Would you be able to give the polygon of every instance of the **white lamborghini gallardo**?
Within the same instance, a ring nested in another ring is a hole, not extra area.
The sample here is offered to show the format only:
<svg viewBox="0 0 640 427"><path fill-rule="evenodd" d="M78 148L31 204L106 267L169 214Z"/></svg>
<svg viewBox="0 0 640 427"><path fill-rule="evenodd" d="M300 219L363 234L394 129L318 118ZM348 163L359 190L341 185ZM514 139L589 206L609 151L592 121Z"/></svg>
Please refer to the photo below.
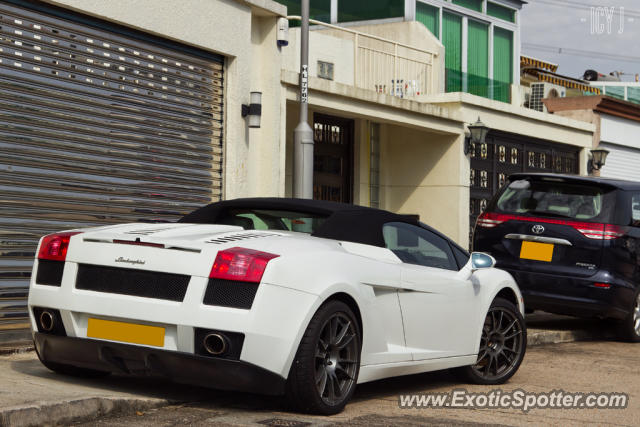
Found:
<svg viewBox="0 0 640 427"><path fill-rule="evenodd" d="M43 364L56 372L73 375L101 375L111 373L164 376L176 381L224 389L283 395L296 410L330 415L343 410L357 384L388 377L456 367L471 382L490 384L504 383L516 372L525 354L526 336L521 295L511 275L493 267L495 261L488 255L476 253L470 255L443 235L411 217L345 204L293 199L258 198L233 200L210 204L173 223L139 223L82 229L45 236L40 241L29 292L29 308L36 350Z"/></svg>

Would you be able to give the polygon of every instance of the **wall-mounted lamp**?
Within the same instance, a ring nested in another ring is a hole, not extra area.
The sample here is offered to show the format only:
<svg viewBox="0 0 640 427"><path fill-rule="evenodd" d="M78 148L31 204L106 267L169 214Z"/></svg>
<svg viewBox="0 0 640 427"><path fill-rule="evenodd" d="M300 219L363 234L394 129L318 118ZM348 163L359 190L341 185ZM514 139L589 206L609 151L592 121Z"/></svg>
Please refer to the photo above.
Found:
<svg viewBox="0 0 640 427"><path fill-rule="evenodd" d="M280 47L288 46L289 42L289 20L283 17L279 17L277 21L277 35L276 33L277 46Z"/></svg>
<svg viewBox="0 0 640 427"><path fill-rule="evenodd" d="M609 153L609 151L605 149L591 149L590 172L598 172L594 174L599 176L600 169L605 165L606 159Z"/></svg>
<svg viewBox="0 0 640 427"><path fill-rule="evenodd" d="M248 117L248 126L251 128L260 128L261 120L261 113L262 107L261 102L262 92L250 92L250 101L249 105L242 104L242 117Z"/></svg>
<svg viewBox="0 0 640 427"><path fill-rule="evenodd" d="M471 136L465 139L464 155L468 155L471 151L472 145L485 143L486 137L490 129L478 118L477 122L468 126L468 127Z"/></svg>

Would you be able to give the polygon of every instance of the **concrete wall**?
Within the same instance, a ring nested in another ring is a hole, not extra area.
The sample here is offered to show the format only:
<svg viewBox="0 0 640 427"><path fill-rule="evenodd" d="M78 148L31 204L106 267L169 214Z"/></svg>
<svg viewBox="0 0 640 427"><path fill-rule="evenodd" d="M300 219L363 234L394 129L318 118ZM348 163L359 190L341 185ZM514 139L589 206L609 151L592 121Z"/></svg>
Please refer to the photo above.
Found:
<svg viewBox="0 0 640 427"><path fill-rule="evenodd" d="M254 195L276 195L280 193L284 183L283 164L284 158L281 154L282 114L280 75L282 54L276 46L275 33L277 16L286 14L286 7L269 0L250 0L244 1L222 0L104 0L50 0L49 3L223 55L227 58L225 64L224 134L225 152L224 197L229 198ZM241 105L249 102L250 91L263 91L262 128L249 130L241 114Z"/></svg>
<svg viewBox="0 0 640 427"><path fill-rule="evenodd" d="M309 75L313 77L318 77L318 61L330 62L334 64L334 81L344 84L354 86L354 44L353 40L335 37L329 34L325 34L321 31L311 31L309 38ZM300 28L291 28L289 32L289 46L283 49L283 69L296 72L300 70Z"/></svg>
<svg viewBox="0 0 640 427"><path fill-rule="evenodd" d="M395 212L407 214L418 214L421 220L449 236L464 247L468 244L468 223L469 200L468 173L464 173L463 136L440 135L430 132L393 125L383 125L381 131L381 207Z"/></svg>
<svg viewBox="0 0 640 427"><path fill-rule="evenodd" d="M329 62L334 64L334 81L339 83L354 86L354 35L348 32L316 26L310 31L309 46L309 72L312 77L317 77L317 61ZM398 22L383 24L375 24L360 26L349 26L348 30L354 30L397 42L428 51L437 53L433 63L434 79L432 93L444 93L445 79L444 47L438 40L422 23L414 22ZM284 51L283 69L290 71L299 72L300 28L291 28L289 34L290 44ZM401 48L399 55L419 58L424 61L426 56ZM373 41L376 49L389 50L390 45Z"/></svg>
<svg viewBox="0 0 640 427"><path fill-rule="evenodd" d="M245 146L240 145L234 156L235 164L248 168L241 176L246 176L246 185L240 186L229 182L227 186L227 198L242 196L282 196L284 187L284 148L283 129L286 119L281 107L283 95L280 79L282 51L277 47L275 17L258 17L254 15L252 19L251 44L251 58L252 64L250 78L252 91L262 91L262 112L261 127L257 129L249 129L245 137ZM240 116L240 111L232 110L227 114ZM228 166L227 177L233 176L234 171Z"/></svg>
<svg viewBox="0 0 640 427"><path fill-rule="evenodd" d="M592 147L596 147L599 143L600 139L600 115L596 113L591 109L586 109L582 110L575 110L559 111L552 113L555 115L569 118L575 120L582 121L593 124L595 128L592 140Z"/></svg>

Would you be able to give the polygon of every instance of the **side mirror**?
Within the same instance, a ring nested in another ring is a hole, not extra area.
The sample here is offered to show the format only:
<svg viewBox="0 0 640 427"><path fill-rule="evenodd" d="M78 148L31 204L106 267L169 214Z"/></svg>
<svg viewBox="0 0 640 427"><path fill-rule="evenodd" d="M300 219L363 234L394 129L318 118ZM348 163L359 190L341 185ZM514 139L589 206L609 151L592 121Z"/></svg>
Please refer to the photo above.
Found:
<svg viewBox="0 0 640 427"><path fill-rule="evenodd" d="M495 267L496 261L491 255L484 253L479 252L475 252L471 254L471 267L473 272L480 269L490 268Z"/></svg>

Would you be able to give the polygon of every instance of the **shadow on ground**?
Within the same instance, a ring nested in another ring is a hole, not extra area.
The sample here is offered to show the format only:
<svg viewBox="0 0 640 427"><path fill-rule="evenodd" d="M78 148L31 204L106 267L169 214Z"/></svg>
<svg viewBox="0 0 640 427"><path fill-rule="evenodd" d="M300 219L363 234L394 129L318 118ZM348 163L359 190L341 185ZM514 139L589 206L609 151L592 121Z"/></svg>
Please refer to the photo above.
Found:
<svg viewBox="0 0 640 427"><path fill-rule="evenodd" d="M212 405L232 409L243 409L255 411L287 411L282 398L218 390L180 384L161 377L136 377L116 374L101 378L77 378L54 373L42 365L37 359L13 361L10 365L12 369L26 376L49 380L73 386L85 387L92 390L91 394L103 392L107 395L111 392L133 394L140 397L165 399L175 403L191 402L191 406L196 402L208 407ZM453 386L461 384L448 370L387 379L359 385L351 401L378 399L396 400L398 395L402 393L424 392L443 386Z"/></svg>

